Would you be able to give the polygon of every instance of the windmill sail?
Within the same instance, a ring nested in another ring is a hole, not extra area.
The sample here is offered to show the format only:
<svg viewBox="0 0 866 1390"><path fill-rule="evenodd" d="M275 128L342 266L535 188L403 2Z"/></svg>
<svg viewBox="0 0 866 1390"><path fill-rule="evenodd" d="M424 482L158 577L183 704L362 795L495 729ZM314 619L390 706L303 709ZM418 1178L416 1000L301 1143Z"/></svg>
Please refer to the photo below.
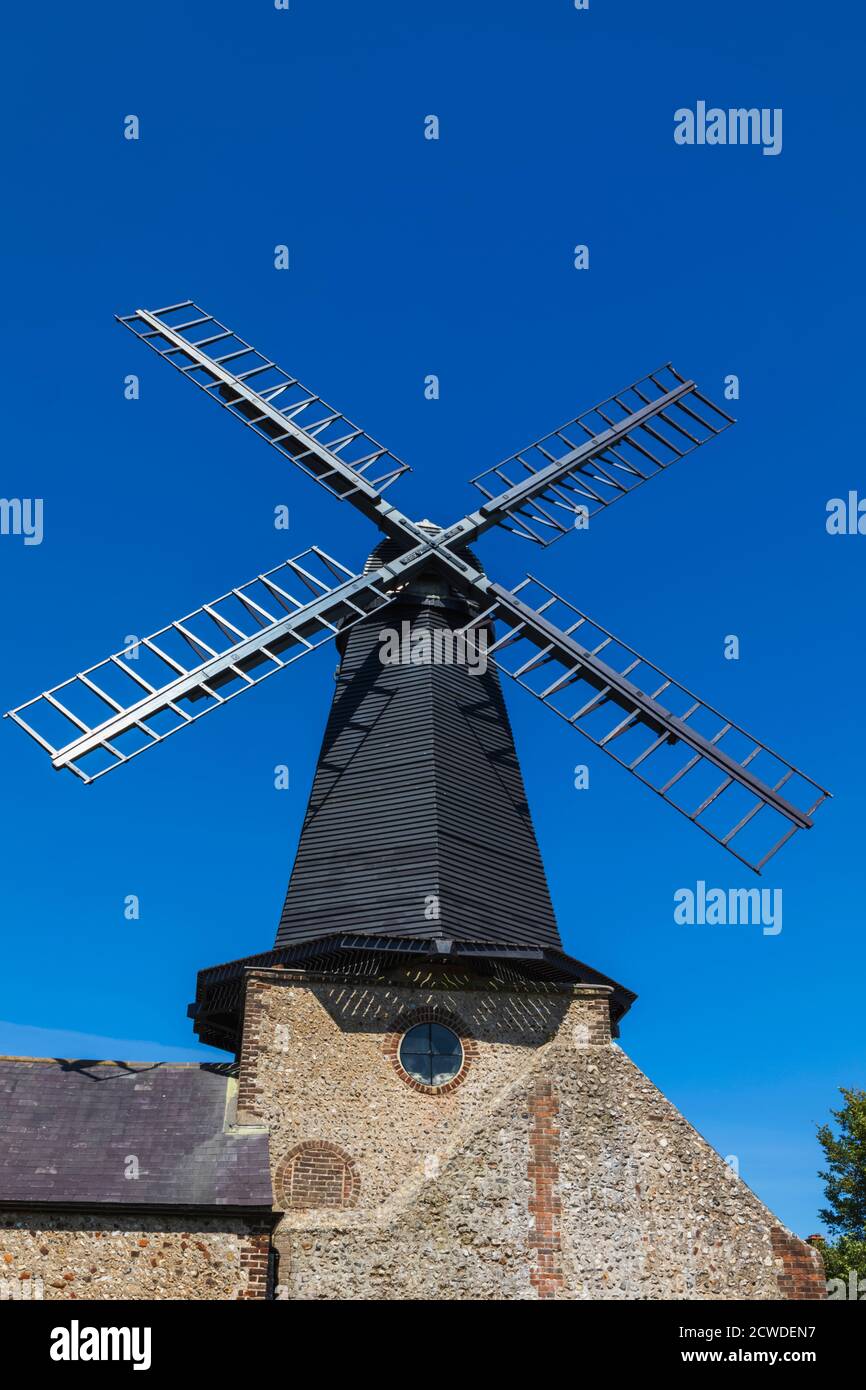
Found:
<svg viewBox="0 0 866 1390"><path fill-rule="evenodd" d="M154 310L141 309L118 320L153 350L337 497L349 501L382 530L397 554L374 573L357 576L315 548L164 629L11 711L11 717L48 751L55 768L68 767L87 782L122 764L387 604L419 573L438 573L446 595L456 593L484 610L467 628L504 620L507 629L492 648L497 664L743 862L758 870L796 830L810 826L812 814L829 793L538 581L529 578L513 592L488 581L466 547L495 524L545 545L634 490L728 428L734 419L667 363L474 480L486 499L479 508L448 527L412 521L381 495L408 465L191 300ZM304 602L285 585L305 584ZM327 573L312 577L313 558ZM561 610L561 627L550 621Z"/></svg>
<svg viewBox="0 0 866 1390"><path fill-rule="evenodd" d="M813 814L830 793L594 621L531 575L512 591L491 583L488 591L494 602L467 627L474 628L501 619L505 629L487 648L498 667L582 733L749 867L758 871L798 829L810 827Z"/></svg>
<svg viewBox="0 0 866 1390"><path fill-rule="evenodd" d="M576 524L612 504L725 430L735 420L667 364L471 480L487 499L480 511L486 525L498 524L527 539L546 545L575 529Z"/></svg>
<svg viewBox="0 0 866 1390"><path fill-rule="evenodd" d="M379 523L389 509L376 504L382 492L409 467L339 411L190 300L156 310L140 310L117 319L155 352L340 499L349 499Z"/></svg>
<svg viewBox="0 0 866 1390"><path fill-rule="evenodd" d="M315 546L228 593L9 712L9 716L48 752L56 769L68 768L89 783L236 697L390 602L394 571L388 566L359 577Z"/></svg>

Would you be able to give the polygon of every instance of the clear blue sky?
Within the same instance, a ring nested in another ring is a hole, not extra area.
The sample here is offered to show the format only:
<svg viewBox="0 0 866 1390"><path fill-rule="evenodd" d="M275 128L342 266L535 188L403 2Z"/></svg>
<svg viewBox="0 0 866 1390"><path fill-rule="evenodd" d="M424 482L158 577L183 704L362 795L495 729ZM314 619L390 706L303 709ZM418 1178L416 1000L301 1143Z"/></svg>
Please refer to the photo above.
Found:
<svg viewBox="0 0 866 1390"><path fill-rule="evenodd" d="M676 926L672 895L681 886L752 886L753 876L521 691L507 691L531 804L567 949L639 991L621 1041L635 1060L789 1225L808 1235L821 1202L815 1130L843 1085L863 1085L863 572L866 538L826 535L826 500L866 485L857 417L863 382L862 13L850 4L595 1L582 13L567 0L408 6L395 0L293 0L287 13L267 2L18 7L5 17L5 325L4 497L44 497L44 543L0 536L4 710L315 542L357 567L376 538L365 522L294 471L114 324L112 314L193 297L364 425L416 468L393 494L405 511L446 522L471 506L471 475L669 358L716 396L727 373L741 377L737 428L547 553L504 534L481 542L484 564L506 583L532 570L836 792L812 831L794 837L762 881L784 891L784 931ZM329 648L92 788L59 773L10 722L3 723L1 1052L218 1057L196 1046L185 1013L199 968L271 945L333 683ZM697 102L784 109L783 152L674 145L673 112ZM590 763L591 789L573 790L573 766ZM291 506L289 539L271 520L278 503ZM590 245L590 271L572 269L574 244ZM290 765L291 790L273 789L274 764ZM123 400L123 378L140 374L141 400ZM290 246L291 270L273 269L275 244ZM123 140L125 115L140 116L141 140ZM425 115L440 116L441 140L423 140ZM722 657L727 633L740 636L740 661ZM424 377L440 376L441 400L424 400ZM141 898L140 922L124 921L127 894Z"/></svg>

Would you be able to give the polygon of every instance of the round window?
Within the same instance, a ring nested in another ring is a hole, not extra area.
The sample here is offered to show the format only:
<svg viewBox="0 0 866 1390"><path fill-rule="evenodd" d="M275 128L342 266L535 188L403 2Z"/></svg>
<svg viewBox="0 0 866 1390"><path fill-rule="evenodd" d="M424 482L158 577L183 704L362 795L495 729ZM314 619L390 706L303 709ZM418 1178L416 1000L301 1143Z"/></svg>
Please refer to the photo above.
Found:
<svg viewBox="0 0 866 1390"><path fill-rule="evenodd" d="M428 1086L435 1087L443 1085L454 1079L460 1071L463 1064L463 1049L459 1037L450 1029L438 1023L424 1023L411 1028L404 1036L400 1044L399 1059L404 1071L414 1080Z"/></svg>

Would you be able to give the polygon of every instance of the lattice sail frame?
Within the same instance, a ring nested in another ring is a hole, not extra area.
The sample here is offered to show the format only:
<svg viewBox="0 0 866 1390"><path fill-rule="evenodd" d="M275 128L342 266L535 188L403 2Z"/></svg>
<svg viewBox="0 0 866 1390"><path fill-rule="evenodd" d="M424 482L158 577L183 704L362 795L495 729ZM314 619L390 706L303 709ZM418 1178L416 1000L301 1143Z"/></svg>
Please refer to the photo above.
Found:
<svg viewBox="0 0 866 1390"><path fill-rule="evenodd" d="M340 499L361 494L378 496L410 467L315 393L191 300L154 310L142 310L116 319L159 355L278 450L289 456L306 472Z"/></svg>
<svg viewBox="0 0 866 1390"><path fill-rule="evenodd" d="M695 383L685 379L668 363L471 480L488 500L482 510L495 509L499 526L545 546L574 530L577 525L631 492L734 424L734 418L699 392ZM524 500L519 493L532 479L555 475L541 493Z"/></svg>
<svg viewBox="0 0 866 1390"><path fill-rule="evenodd" d="M360 576L314 546L56 686L9 712L10 717L48 752L56 769L68 768L85 782L92 782L223 705L391 602L393 595L385 590L386 569ZM305 602L291 591L300 587Z"/></svg>
<svg viewBox="0 0 866 1390"><path fill-rule="evenodd" d="M484 610L469 628L501 618L511 625L493 647L495 663L743 862L757 871L798 828L803 828L829 793L531 576L513 592L491 583L470 562L465 547L492 525L499 525L546 546L730 427L734 420L668 363L474 479L486 502L448 529L415 524L381 495L409 466L206 311L190 300L117 318L121 324L335 496L349 502L407 549L376 573L357 576L315 546L136 644L10 711L12 718L50 754L55 768L67 767L88 783L167 738L391 601L401 585L423 566L436 561ZM743 840L767 814L784 824L770 850L743 851ZM559 704L582 681L594 693L570 713ZM697 799L682 805L708 768L724 775ZM509 666L503 654L525 640L534 646L531 658ZM563 668L557 679L539 690L533 678L553 661ZM722 826L718 814L744 793L753 799ZM283 586L292 576L315 595L304 604ZM649 733L651 742L626 757L628 741ZM555 604L564 605L564 630L548 622ZM576 631L600 637L592 649L575 643ZM623 656L620 670L601 660L619 648ZM542 592L535 608L525 602L533 584ZM43 718L61 730L61 740L38 724ZM153 680L131 665L143 657ZM615 709L613 726L593 728ZM686 760L670 765L673 752Z"/></svg>
<svg viewBox="0 0 866 1390"><path fill-rule="evenodd" d="M538 579L529 576L511 592L491 584L492 603L466 626L467 633L500 620L504 629L486 648L495 665L605 752L747 866L758 872L797 830L811 826L811 816L830 794L812 779L652 663Z"/></svg>

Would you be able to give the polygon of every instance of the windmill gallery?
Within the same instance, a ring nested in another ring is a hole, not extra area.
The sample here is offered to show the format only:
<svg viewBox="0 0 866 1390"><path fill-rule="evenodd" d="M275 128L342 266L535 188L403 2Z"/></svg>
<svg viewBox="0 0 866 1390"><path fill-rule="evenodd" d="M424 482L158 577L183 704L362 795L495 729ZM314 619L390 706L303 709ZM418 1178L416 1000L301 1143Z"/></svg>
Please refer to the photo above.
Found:
<svg viewBox="0 0 866 1390"><path fill-rule="evenodd" d="M826 791L535 577L508 589L486 575L471 546L493 525L544 545L570 534L576 518L601 512L728 428L732 419L668 363L477 478L479 506L451 525L411 521L383 495L407 465L196 304L186 302L120 319L145 345L314 480L375 524L381 536L360 574L316 546L224 594L138 643L134 662L120 651L9 712L59 768L91 784L333 639L340 655L338 676L275 942L258 954L202 968L189 1012L198 1039L223 1053L207 1065L0 1059L0 1112L15 1118L0 1130L0 1245L7 1268L42 1280L47 1298L220 1299L772 1299L824 1297L820 1256L783 1227L615 1044L635 993L564 951L526 798L499 674L509 676L744 864L758 870L812 818ZM382 621L394 632L429 633L429 649L484 653L483 670L467 660L381 660Z"/></svg>

